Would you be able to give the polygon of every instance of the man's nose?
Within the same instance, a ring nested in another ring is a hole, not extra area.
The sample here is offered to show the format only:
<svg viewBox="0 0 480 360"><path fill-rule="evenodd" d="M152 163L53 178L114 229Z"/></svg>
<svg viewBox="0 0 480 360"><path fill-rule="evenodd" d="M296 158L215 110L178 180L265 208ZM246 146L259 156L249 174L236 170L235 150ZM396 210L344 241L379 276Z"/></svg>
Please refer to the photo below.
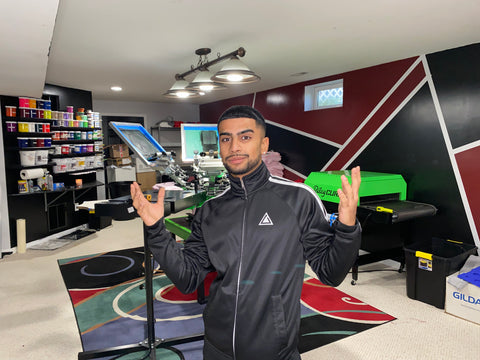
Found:
<svg viewBox="0 0 480 360"><path fill-rule="evenodd" d="M238 139L234 138L233 138L231 142L231 150L232 152L236 152L240 151L240 143Z"/></svg>

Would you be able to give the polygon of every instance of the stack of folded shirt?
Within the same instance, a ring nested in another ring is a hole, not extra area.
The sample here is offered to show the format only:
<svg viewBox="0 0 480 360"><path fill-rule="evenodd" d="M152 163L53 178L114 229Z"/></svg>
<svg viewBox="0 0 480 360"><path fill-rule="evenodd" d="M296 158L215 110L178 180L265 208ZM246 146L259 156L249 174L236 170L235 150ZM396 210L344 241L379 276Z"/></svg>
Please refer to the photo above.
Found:
<svg viewBox="0 0 480 360"><path fill-rule="evenodd" d="M262 155L262 159L266 165L271 174L275 176L283 177L283 173L284 167L280 162L281 161L281 157L279 153L274 151L270 151L265 154Z"/></svg>

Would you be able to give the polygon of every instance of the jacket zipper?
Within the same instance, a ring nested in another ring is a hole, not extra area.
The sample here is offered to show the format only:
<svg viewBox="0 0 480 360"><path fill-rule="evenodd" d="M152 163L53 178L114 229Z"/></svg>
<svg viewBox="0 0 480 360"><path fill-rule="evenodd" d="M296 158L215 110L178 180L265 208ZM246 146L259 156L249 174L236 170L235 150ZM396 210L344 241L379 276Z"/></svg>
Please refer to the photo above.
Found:
<svg viewBox="0 0 480 360"><path fill-rule="evenodd" d="M238 310L239 292L241 273L242 269L243 249L244 242L245 226L246 215L248 195L242 179L240 177L240 181L245 194L245 204L243 212L242 227L241 240L240 259L237 280L236 298L235 305L234 321L233 328L233 336L232 341L233 349L233 359L235 360L236 358L235 342L236 336L237 314Z"/></svg>

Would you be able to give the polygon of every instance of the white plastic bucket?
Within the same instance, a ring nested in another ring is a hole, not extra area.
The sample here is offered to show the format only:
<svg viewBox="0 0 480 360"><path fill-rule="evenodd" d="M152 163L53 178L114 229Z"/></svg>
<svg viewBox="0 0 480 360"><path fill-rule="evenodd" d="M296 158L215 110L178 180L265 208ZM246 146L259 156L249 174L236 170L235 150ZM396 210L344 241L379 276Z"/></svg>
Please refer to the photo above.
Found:
<svg viewBox="0 0 480 360"><path fill-rule="evenodd" d="M85 157L85 168L94 168L95 166L95 156L87 156L89 157Z"/></svg>
<svg viewBox="0 0 480 360"><path fill-rule="evenodd" d="M35 153L35 165L46 165L48 162L48 150L36 150Z"/></svg>
<svg viewBox="0 0 480 360"><path fill-rule="evenodd" d="M67 159L66 160L66 164L67 166L66 171L69 172L79 170L78 167L78 158L69 158Z"/></svg>
<svg viewBox="0 0 480 360"><path fill-rule="evenodd" d="M20 155L20 161L22 166L34 166L35 164L35 155L36 151L19 151Z"/></svg>
<svg viewBox="0 0 480 360"><path fill-rule="evenodd" d="M56 159L56 166L54 166L54 172L57 173L62 173L67 171L67 159L63 159L60 158Z"/></svg>

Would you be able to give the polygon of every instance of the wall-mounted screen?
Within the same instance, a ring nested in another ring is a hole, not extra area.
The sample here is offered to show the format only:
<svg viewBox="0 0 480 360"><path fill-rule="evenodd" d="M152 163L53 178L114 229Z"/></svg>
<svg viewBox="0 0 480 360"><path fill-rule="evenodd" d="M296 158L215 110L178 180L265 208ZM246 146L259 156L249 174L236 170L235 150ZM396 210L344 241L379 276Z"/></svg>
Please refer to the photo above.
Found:
<svg viewBox="0 0 480 360"><path fill-rule="evenodd" d="M193 162L195 151L199 153L204 152L208 154L211 150L219 157L219 138L217 125L215 124L182 123L181 126L182 159L183 162Z"/></svg>
<svg viewBox="0 0 480 360"><path fill-rule="evenodd" d="M164 148L154 139L142 125L134 123L116 122L110 122L109 125L137 156L147 165L152 166L157 157L157 154L165 152Z"/></svg>

